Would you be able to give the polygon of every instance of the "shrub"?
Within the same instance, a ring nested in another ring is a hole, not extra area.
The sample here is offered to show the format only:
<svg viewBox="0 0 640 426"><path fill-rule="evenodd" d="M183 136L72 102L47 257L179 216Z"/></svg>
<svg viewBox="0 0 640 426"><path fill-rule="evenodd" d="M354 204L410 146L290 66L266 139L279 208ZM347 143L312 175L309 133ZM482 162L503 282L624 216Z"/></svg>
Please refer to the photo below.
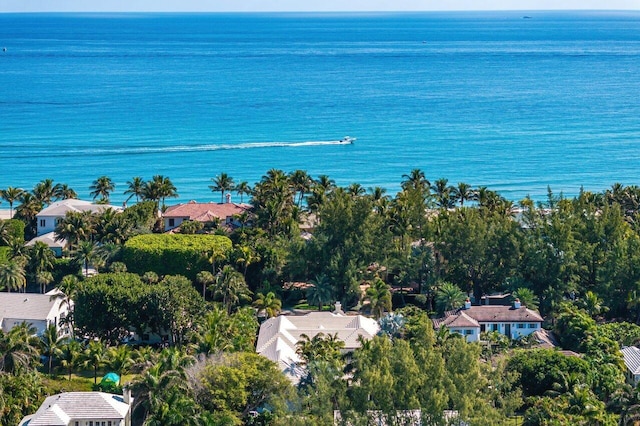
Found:
<svg viewBox="0 0 640 426"><path fill-rule="evenodd" d="M123 260L130 272L141 274L151 270L161 276L170 275L182 275L194 281L197 272L210 269L209 258L214 252L219 259L225 260L233 245L228 237L215 235L150 234L145 234L131 238L125 245L123 252Z"/></svg>
<svg viewBox="0 0 640 426"><path fill-rule="evenodd" d="M15 219L10 219L1 221L7 230L7 240L16 240L24 243L25 233L25 224L23 221ZM1 239L0 241L0 245L6 245Z"/></svg>

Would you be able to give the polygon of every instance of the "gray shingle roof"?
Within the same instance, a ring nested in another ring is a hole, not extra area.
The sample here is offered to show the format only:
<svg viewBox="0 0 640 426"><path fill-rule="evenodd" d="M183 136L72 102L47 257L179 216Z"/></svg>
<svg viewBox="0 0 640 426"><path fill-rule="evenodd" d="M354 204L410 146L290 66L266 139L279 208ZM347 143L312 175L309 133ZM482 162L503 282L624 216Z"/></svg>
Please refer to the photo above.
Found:
<svg viewBox="0 0 640 426"><path fill-rule="evenodd" d="M635 375L640 374L640 348L633 346L629 347L625 347L621 349L626 367L631 373Z"/></svg>
<svg viewBox="0 0 640 426"><path fill-rule="evenodd" d="M93 213L100 212L109 208L113 209L117 211L122 211L121 207L105 204L95 204L88 201L73 199L66 199L68 200L63 200L52 203L47 207L40 211L36 216L39 217L61 217L65 216L67 212L71 211L76 212L90 211Z"/></svg>
<svg viewBox="0 0 640 426"><path fill-rule="evenodd" d="M68 392L51 396L46 399L37 411L25 425L32 426L67 426L70 420L81 420L85 419L89 420L104 419L121 420L125 418L129 410L129 404L124 403L121 396L98 392Z"/></svg>
<svg viewBox="0 0 640 426"><path fill-rule="evenodd" d="M20 293L10 293L0 292L0 325L4 318L10 318L30 320L46 320L49 314L59 300L51 300L50 294Z"/></svg>

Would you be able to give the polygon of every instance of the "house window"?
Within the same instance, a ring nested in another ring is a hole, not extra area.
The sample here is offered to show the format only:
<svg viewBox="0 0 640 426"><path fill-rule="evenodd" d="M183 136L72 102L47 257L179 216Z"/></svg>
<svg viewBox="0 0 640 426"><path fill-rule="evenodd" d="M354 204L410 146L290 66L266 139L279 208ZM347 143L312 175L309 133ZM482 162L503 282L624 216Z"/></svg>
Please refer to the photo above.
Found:
<svg viewBox="0 0 640 426"><path fill-rule="evenodd" d="M486 331L486 326L485 324L481 324L480 327L480 331L481 333Z"/></svg>
<svg viewBox="0 0 640 426"><path fill-rule="evenodd" d="M93 426L93 421L89 421L89 425L87 426Z"/></svg>
<svg viewBox="0 0 640 426"><path fill-rule="evenodd" d="M45 227L46 223L46 220L44 219L40 219L39 224L40 227Z"/></svg>
<svg viewBox="0 0 640 426"><path fill-rule="evenodd" d="M108 421L107 424L108 422L108 426L112 426L112 421Z"/></svg>
<svg viewBox="0 0 640 426"><path fill-rule="evenodd" d="M536 329L537 328L537 324L535 323L530 323L529 325L528 323L528 328L532 329Z"/></svg>
<svg viewBox="0 0 640 426"><path fill-rule="evenodd" d="M75 426L79 426L79 422L77 421L75 421Z"/></svg>
<svg viewBox="0 0 640 426"><path fill-rule="evenodd" d="M517 326L518 329L522 329L525 328L525 324L521 323L518 323Z"/></svg>
<svg viewBox="0 0 640 426"><path fill-rule="evenodd" d="M168 220L168 226L171 227L175 226L175 219L171 218L169 219Z"/></svg>
<svg viewBox="0 0 640 426"><path fill-rule="evenodd" d="M474 334L474 330L465 330L465 335L472 335Z"/></svg>
<svg viewBox="0 0 640 426"><path fill-rule="evenodd" d="M490 327L491 331L498 331L498 324L491 324Z"/></svg>

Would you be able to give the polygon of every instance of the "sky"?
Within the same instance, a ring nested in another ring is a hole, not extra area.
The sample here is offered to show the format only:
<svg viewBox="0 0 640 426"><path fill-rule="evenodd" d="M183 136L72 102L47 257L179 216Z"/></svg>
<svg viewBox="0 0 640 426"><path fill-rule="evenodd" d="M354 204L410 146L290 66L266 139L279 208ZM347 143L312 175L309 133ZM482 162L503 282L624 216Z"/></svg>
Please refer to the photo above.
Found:
<svg viewBox="0 0 640 426"><path fill-rule="evenodd" d="M0 13L5 12L141 12L241 12L294 11L317 12L372 11L454 11L477 10L587 10L640 10L640 0L99 0L0 0Z"/></svg>

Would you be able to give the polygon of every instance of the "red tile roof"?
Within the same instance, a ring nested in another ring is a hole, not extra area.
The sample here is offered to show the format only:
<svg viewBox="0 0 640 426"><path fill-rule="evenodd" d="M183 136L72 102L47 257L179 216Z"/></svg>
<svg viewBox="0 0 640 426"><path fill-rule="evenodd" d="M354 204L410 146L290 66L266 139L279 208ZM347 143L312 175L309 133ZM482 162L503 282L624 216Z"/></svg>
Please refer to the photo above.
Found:
<svg viewBox="0 0 640 426"><path fill-rule="evenodd" d="M188 203L175 205L168 208L163 215L164 218L183 218L191 220L206 221L210 221L215 218L225 219L234 215L243 213L248 210L251 206L247 204L225 203L199 203L192 201Z"/></svg>
<svg viewBox="0 0 640 426"><path fill-rule="evenodd" d="M435 319L433 321L436 328L439 328L443 325L453 328L470 328L475 327L479 328L480 324L476 320L472 318L463 311L459 311L453 314L448 315L443 318Z"/></svg>
<svg viewBox="0 0 640 426"><path fill-rule="evenodd" d="M468 309L463 310L465 313L479 322L542 322L543 320L539 313L523 306L517 309L509 306L501 306L497 305L493 306L488 306L472 306Z"/></svg>

